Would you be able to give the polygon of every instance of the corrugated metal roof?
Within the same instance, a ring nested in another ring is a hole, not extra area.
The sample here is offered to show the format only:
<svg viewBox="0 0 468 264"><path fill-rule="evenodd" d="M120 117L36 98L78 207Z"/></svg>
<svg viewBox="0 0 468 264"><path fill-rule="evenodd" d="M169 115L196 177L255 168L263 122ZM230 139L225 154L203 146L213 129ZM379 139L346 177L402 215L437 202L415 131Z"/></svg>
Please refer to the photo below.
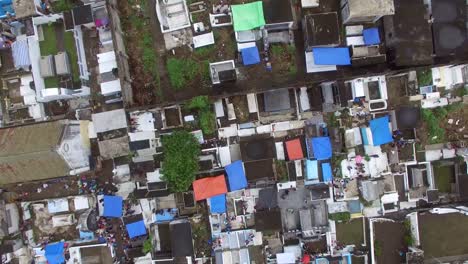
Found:
<svg viewBox="0 0 468 264"><path fill-rule="evenodd" d="M65 126L61 121L38 123L31 125L0 129L0 173L2 177L0 177L0 184L5 184L38 180L64 176L68 175L69 169L67 164L55 150L60 142Z"/></svg>

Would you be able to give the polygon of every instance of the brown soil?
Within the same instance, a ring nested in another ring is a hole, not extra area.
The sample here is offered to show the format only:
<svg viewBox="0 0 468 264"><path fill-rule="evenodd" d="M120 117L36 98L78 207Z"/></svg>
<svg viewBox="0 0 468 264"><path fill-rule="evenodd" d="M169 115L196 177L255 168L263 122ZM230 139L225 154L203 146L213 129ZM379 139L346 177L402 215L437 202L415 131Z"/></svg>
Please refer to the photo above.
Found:
<svg viewBox="0 0 468 264"><path fill-rule="evenodd" d="M374 246L377 242L377 244L380 249L380 254L376 254L377 263L401 263L403 262L400 256L400 251L405 251L406 249L404 242L405 229L402 223L386 222L381 222L379 223L374 223Z"/></svg>
<svg viewBox="0 0 468 264"><path fill-rule="evenodd" d="M464 134L468 134L468 107L462 106L456 110L448 113L447 116L440 121L439 125L446 131L445 136L445 142L463 141ZM424 146L429 144L429 133L427 125L423 120L420 127L417 130L416 134L419 140L421 145ZM453 118L453 123L449 125L448 120ZM459 129L461 129L464 127L463 131L459 132ZM458 126L455 124L459 120Z"/></svg>
<svg viewBox="0 0 468 264"><path fill-rule="evenodd" d="M248 104L246 96L234 96L230 98L229 98L231 103L233 103L236 116L237 120L241 123L246 122L249 120L249 115Z"/></svg>
<svg viewBox="0 0 468 264"><path fill-rule="evenodd" d="M142 30L138 30L129 19L131 15L135 15L135 10L129 5L129 1L118 1L119 5L120 16L122 20L122 28L126 35L125 43L126 47L126 51L129 58L130 73L132 78L132 88L135 95L135 103L138 105L145 105L155 103L155 97L159 88L160 82L159 78L144 68L143 61L143 51L141 41L142 35L151 31L151 25L149 19L149 14L146 12L137 13L136 16L145 20ZM154 5L152 5L152 1L134 0L135 6L140 5L144 11L154 9ZM153 43L156 42L153 35ZM145 2L147 6L144 5Z"/></svg>
<svg viewBox="0 0 468 264"><path fill-rule="evenodd" d="M178 109L172 108L168 109L165 109L166 122L167 126L172 127L181 125L180 124L180 118Z"/></svg>

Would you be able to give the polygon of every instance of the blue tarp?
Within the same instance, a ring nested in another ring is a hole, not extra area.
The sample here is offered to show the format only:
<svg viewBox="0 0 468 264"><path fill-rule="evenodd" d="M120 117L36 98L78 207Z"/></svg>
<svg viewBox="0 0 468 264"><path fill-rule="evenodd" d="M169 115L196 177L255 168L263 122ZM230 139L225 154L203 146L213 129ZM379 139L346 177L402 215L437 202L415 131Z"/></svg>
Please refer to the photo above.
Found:
<svg viewBox="0 0 468 264"><path fill-rule="evenodd" d="M323 182L331 182L333 180L332 171L330 163L323 163L321 164L322 168Z"/></svg>
<svg viewBox="0 0 468 264"><path fill-rule="evenodd" d="M257 64L260 62L260 58L258 49L255 45L254 47L245 48L241 50L242 57L244 65L250 65Z"/></svg>
<svg viewBox="0 0 468 264"><path fill-rule="evenodd" d="M378 146L384 144L389 143L393 141L392 135L390 131L389 124L389 115L382 117L374 119L370 121L370 127L372 135L373 144L374 146Z"/></svg>
<svg viewBox="0 0 468 264"><path fill-rule="evenodd" d="M0 18L4 18L7 17L7 13L8 13L12 16L15 16L15 11L13 8L12 4L12 0L1 0L0 3Z"/></svg>
<svg viewBox="0 0 468 264"><path fill-rule="evenodd" d="M349 48L345 47L334 47L336 48L329 47L325 47L323 48L313 48L313 52L314 62L317 65L350 65L351 63L350 57Z"/></svg>
<svg viewBox="0 0 468 264"><path fill-rule="evenodd" d="M366 130L367 132L367 128L363 127L365 128L360 128L361 130L362 140L364 145L369 145L369 139L368 141Z"/></svg>
<svg viewBox="0 0 468 264"><path fill-rule="evenodd" d="M123 201L122 197L118 196L106 196L108 195L104 196L104 209L103 216L106 217L121 217L122 215L122 209Z"/></svg>
<svg viewBox="0 0 468 264"><path fill-rule="evenodd" d="M55 243L46 245L45 250L45 256L49 264L61 264L65 262L64 251L64 242L58 242L60 243Z"/></svg>
<svg viewBox="0 0 468 264"><path fill-rule="evenodd" d="M330 139L329 137L316 137L311 139L312 146L314 155L314 158L318 160L323 160L328 159L332 157L332 148L331 144Z"/></svg>
<svg viewBox="0 0 468 264"><path fill-rule="evenodd" d="M80 229L79 233L80 235L80 239L85 240L90 240L94 239L94 233L90 231L81 231Z"/></svg>
<svg viewBox="0 0 468 264"><path fill-rule="evenodd" d="M380 44L380 40L378 28L367 28L369 29L364 29L363 32L364 43L367 45L371 45Z"/></svg>
<svg viewBox="0 0 468 264"><path fill-rule="evenodd" d="M161 213L157 213L155 214L156 222L164 222L173 220L177 214L178 210L175 208L173 208L168 211L167 209L161 209L164 211Z"/></svg>
<svg viewBox="0 0 468 264"><path fill-rule="evenodd" d="M126 225L127 231L130 239L147 234L145 225L143 220L142 220L132 223Z"/></svg>
<svg viewBox="0 0 468 264"><path fill-rule="evenodd" d="M219 195L209 198L210 200L210 211L212 214L215 213L225 213L226 211L226 195L224 194L220 194L222 195Z"/></svg>
<svg viewBox="0 0 468 264"><path fill-rule="evenodd" d="M243 189L247 187L247 181L242 161L238 160L225 167L225 170L228 176L229 189L232 191Z"/></svg>
<svg viewBox="0 0 468 264"><path fill-rule="evenodd" d="M306 160L306 174L307 180L317 180L319 175L318 168L318 164L317 160Z"/></svg>

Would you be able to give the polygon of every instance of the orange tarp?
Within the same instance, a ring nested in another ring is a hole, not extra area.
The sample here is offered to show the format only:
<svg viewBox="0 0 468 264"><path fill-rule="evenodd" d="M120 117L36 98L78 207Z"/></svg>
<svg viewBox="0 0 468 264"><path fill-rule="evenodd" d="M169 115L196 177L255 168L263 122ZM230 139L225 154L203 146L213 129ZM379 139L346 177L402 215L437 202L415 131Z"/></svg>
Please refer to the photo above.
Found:
<svg viewBox="0 0 468 264"><path fill-rule="evenodd" d="M200 179L193 182L193 188L195 196L195 200L198 201L202 200L218 195L227 193L227 189L225 177L224 175L219 175L221 176L211 177Z"/></svg>
<svg viewBox="0 0 468 264"><path fill-rule="evenodd" d="M304 156L300 139L295 139L286 142L286 147L287 153L289 160L293 160L300 159L304 158Z"/></svg>

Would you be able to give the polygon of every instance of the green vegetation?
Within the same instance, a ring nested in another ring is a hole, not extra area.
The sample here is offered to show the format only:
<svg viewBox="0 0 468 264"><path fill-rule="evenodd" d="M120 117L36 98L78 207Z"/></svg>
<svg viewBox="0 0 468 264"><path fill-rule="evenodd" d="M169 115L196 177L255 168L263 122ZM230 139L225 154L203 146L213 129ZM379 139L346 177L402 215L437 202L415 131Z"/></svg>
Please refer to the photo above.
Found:
<svg viewBox="0 0 468 264"><path fill-rule="evenodd" d="M360 246L364 243L363 218L359 218L357 219L353 219L348 222L336 223L336 231L337 239L340 244Z"/></svg>
<svg viewBox="0 0 468 264"><path fill-rule="evenodd" d="M195 179L195 175L199 169L198 156L200 152L200 147L196 138L190 133L186 131L176 131L170 135L162 137L162 141L164 157L162 165L162 171L164 180L168 183L169 189L173 192L182 192L187 191L192 183Z"/></svg>
<svg viewBox="0 0 468 264"><path fill-rule="evenodd" d="M375 240L374 243L374 252L376 256L381 256L382 254L382 246L379 241Z"/></svg>
<svg viewBox="0 0 468 264"><path fill-rule="evenodd" d="M297 73L296 58L296 47L293 45L271 45L270 48L272 57L276 58L274 64L284 64L279 67L285 69L289 74L294 75Z"/></svg>
<svg viewBox="0 0 468 264"><path fill-rule="evenodd" d="M284 160L275 160L275 166L277 177L280 182L286 182L289 180L288 177L288 173L286 163Z"/></svg>
<svg viewBox="0 0 468 264"><path fill-rule="evenodd" d="M148 238L148 239L144 241L143 246L142 252L146 255L147 253L151 252L153 247L151 239L151 237Z"/></svg>
<svg viewBox="0 0 468 264"><path fill-rule="evenodd" d="M180 90L194 79L200 71L200 66L192 59L185 59L169 58L167 61L167 68L169 76L170 82L174 89Z"/></svg>
<svg viewBox="0 0 468 264"><path fill-rule="evenodd" d="M348 212L338 212L340 213L336 213L330 214L328 215L330 220L342 222L346 222L350 220L351 218L351 214Z"/></svg>
<svg viewBox="0 0 468 264"><path fill-rule="evenodd" d="M426 122L428 130L429 136L429 143L431 144L435 144L444 142L445 138L445 130L439 125L440 123L440 116L442 113L442 111L433 110L429 109L422 109L422 113L423 119ZM438 115L433 113L437 111Z"/></svg>
<svg viewBox="0 0 468 264"><path fill-rule="evenodd" d="M406 246L412 246L414 243L414 239L412 235L411 228L411 222L409 220L405 220L403 224L404 226L405 232L404 237L404 241Z"/></svg>
<svg viewBox="0 0 468 264"><path fill-rule="evenodd" d="M48 78L44 78L45 88L59 88L59 78L57 77L46 77Z"/></svg>
<svg viewBox="0 0 468 264"><path fill-rule="evenodd" d="M54 11L54 13L60 13L62 12L71 10L74 6L73 5L72 0L57 0L52 2L52 8Z"/></svg>
<svg viewBox="0 0 468 264"><path fill-rule="evenodd" d="M451 193L452 190L451 185L454 180L454 173L453 166L441 165L434 165L433 167L434 171L434 175L436 186L437 189L442 193Z"/></svg>
<svg viewBox="0 0 468 264"><path fill-rule="evenodd" d="M141 51L141 60L143 65L143 69L146 74L152 76L154 81L153 84L157 87L159 87L159 82L160 82L158 69L157 64L157 54L153 45L153 39L151 29L148 18L144 14L145 9L147 8L148 4L146 0L130 0L128 5L135 6L140 6L142 12L133 12L126 18L122 18L123 22L124 28L132 29L139 33L138 38L129 38L125 41L130 42L136 42L138 47Z"/></svg>
<svg viewBox="0 0 468 264"><path fill-rule="evenodd" d="M56 33L54 24L50 24L48 25L42 25L43 36L43 40L39 42L41 54L42 56L53 55L54 55L58 53L57 44Z"/></svg>
<svg viewBox="0 0 468 264"><path fill-rule="evenodd" d="M72 78L74 82L78 82L80 78L80 74L79 70L78 61L77 51L75 43L75 39L73 33L74 32L65 32L64 35L64 47L69 57L70 63L71 68Z"/></svg>
<svg viewBox="0 0 468 264"><path fill-rule="evenodd" d="M210 102L208 96L197 96L192 99L186 106L187 109L196 111L198 112L199 122L200 127L205 135L211 135L215 134L216 130L216 118L214 113L212 110Z"/></svg>
<svg viewBox="0 0 468 264"><path fill-rule="evenodd" d="M59 52L57 45L58 41L57 36L56 30L57 30L56 24L52 23L47 25L42 25L43 35L44 39L39 42L41 54L42 56L55 55ZM72 78L74 82L78 82L80 78L80 74L78 66L78 59L73 32L64 32L63 44L65 51L68 55L70 63ZM45 86L48 87L58 87L54 83L59 81L52 78L48 79L50 79L45 81L54 86Z"/></svg>
<svg viewBox="0 0 468 264"><path fill-rule="evenodd" d="M455 91L455 95L461 97L466 96L464 95L468 95L468 87L461 87L459 88Z"/></svg>
<svg viewBox="0 0 468 264"><path fill-rule="evenodd" d="M185 107L190 110L196 110L209 108L210 102L208 96L198 96L191 99L191 100Z"/></svg>
<svg viewBox="0 0 468 264"><path fill-rule="evenodd" d="M422 70L422 69L417 71L417 76L419 87L427 86L432 85L432 73L431 69L426 69Z"/></svg>

